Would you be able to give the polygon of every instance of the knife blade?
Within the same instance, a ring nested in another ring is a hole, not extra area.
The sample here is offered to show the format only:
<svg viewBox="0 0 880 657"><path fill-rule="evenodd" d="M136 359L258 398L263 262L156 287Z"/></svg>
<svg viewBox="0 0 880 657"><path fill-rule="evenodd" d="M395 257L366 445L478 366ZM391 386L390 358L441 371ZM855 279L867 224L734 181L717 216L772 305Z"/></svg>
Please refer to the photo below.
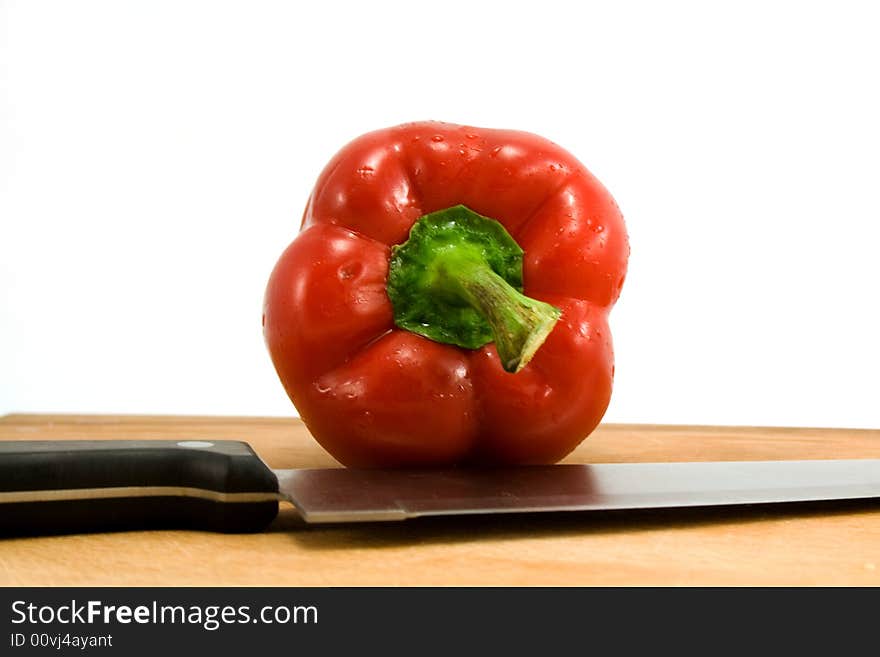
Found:
<svg viewBox="0 0 880 657"><path fill-rule="evenodd" d="M339 468L271 470L245 441L170 441L102 440L98 441L0 441L0 530L4 533L50 533L148 527L188 527L230 532L258 531L267 527L277 515L279 502L290 502L306 523L334 523L396 521L425 516L576 511L635 510L786 503L880 498L880 459L842 460L588 464L476 469L360 470Z"/></svg>

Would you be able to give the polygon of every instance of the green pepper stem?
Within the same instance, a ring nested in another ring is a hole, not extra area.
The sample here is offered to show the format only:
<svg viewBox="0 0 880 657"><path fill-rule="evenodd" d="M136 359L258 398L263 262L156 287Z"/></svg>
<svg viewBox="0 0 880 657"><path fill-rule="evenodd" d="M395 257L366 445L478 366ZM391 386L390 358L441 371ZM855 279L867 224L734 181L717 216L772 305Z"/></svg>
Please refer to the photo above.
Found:
<svg viewBox="0 0 880 657"><path fill-rule="evenodd" d="M394 321L397 326L441 343L450 344L467 349L477 349L494 341L503 368L509 372L518 372L527 364L548 336L561 315L561 311L546 303L525 296L521 293L523 251L500 223L476 213L462 204L424 215L415 222L405 243L392 247L386 291L394 309Z"/></svg>
<svg viewBox="0 0 880 657"><path fill-rule="evenodd" d="M483 317L491 328L502 367L509 372L518 372L529 362L551 332L561 315L561 311L550 304L528 297L518 291L488 266L485 261L468 249L449 248L438 253L432 265L431 287L439 293L456 297L469 305Z"/></svg>

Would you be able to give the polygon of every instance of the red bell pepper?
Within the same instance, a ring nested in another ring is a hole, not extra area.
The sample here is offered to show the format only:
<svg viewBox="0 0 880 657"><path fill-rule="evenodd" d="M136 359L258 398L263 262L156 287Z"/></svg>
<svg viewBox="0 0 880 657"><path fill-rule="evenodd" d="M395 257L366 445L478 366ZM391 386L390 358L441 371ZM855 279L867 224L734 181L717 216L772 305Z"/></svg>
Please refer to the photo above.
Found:
<svg viewBox="0 0 880 657"><path fill-rule="evenodd" d="M281 256L270 277L264 303L263 330L275 368L287 392L313 436L343 464L358 467L442 465L473 462L531 464L555 462L565 456L597 426L609 404L614 368L607 316L623 285L629 249L623 218L610 194L571 154L543 138L527 133L422 121L365 134L344 147L322 171L306 207L300 233Z"/></svg>

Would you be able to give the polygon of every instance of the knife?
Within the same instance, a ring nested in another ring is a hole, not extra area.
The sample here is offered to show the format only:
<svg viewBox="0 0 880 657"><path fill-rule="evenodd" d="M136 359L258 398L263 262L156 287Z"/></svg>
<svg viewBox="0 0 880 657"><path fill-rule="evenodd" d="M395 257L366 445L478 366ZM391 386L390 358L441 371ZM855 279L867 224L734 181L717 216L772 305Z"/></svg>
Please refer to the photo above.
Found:
<svg viewBox="0 0 880 657"><path fill-rule="evenodd" d="M339 468L271 470L245 441L102 440L98 441L0 441L0 532L7 534L36 534L152 527L184 527L229 532L244 532L264 530L278 514L279 502L290 502L306 523L332 523L394 521L425 516L510 513L625 510L744 505L880 498L880 459L728 462L632 463L536 466L485 469L361 470Z"/></svg>

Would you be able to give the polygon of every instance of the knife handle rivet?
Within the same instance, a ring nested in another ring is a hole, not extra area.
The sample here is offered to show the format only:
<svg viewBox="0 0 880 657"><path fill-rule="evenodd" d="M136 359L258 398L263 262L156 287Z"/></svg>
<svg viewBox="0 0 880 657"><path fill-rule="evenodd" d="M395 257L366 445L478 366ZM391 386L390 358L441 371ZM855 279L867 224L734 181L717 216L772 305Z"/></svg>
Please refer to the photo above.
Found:
<svg viewBox="0 0 880 657"><path fill-rule="evenodd" d="M178 446L186 448L209 448L214 446L214 443L205 441L182 441L177 443L177 447Z"/></svg>

